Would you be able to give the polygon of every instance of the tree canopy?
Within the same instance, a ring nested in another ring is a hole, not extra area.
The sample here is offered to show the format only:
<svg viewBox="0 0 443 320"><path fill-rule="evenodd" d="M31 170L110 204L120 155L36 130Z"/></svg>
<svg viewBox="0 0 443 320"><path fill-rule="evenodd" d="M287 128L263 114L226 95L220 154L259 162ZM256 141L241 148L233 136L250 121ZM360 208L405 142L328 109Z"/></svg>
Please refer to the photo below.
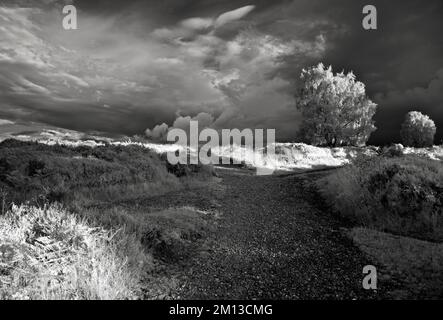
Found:
<svg viewBox="0 0 443 320"><path fill-rule="evenodd" d="M345 74L341 72L334 75L331 67L327 68L321 63L302 71L301 78L301 84L296 97L297 106L302 113L303 117L299 135L304 142L316 145L338 146L349 145L364 145L372 132L376 130L372 119L376 111L376 105L366 95L364 84L358 81L352 72Z"/></svg>
<svg viewBox="0 0 443 320"><path fill-rule="evenodd" d="M427 147L432 146L434 142L434 138L436 131L436 127L434 121L427 116L417 111L410 111L406 116L401 128L401 135L403 144L407 146L416 147Z"/></svg>

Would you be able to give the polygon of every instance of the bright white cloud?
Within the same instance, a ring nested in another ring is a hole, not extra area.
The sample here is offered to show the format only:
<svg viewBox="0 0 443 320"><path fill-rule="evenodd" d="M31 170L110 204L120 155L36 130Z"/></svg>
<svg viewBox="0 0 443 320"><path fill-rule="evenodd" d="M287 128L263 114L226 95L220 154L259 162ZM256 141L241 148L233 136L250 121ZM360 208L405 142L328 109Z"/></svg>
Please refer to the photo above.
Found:
<svg viewBox="0 0 443 320"><path fill-rule="evenodd" d="M197 30L206 29L212 27L215 21L211 18L200 18L196 17L198 18L192 18L186 19L181 22L181 25L185 28Z"/></svg>
<svg viewBox="0 0 443 320"><path fill-rule="evenodd" d="M163 123L160 125L156 125L152 130L148 129L145 132L146 137L147 137L154 140L162 141L166 141L168 130L169 128L167 124Z"/></svg>
<svg viewBox="0 0 443 320"><path fill-rule="evenodd" d="M8 120L4 119L0 119L0 126L9 125L15 124L13 123L15 122Z"/></svg>
<svg viewBox="0 0 443 320"><path fill-rule="evenodd" d="M222 14L216 19L215 23L215 27L219 27L230 22L241 19L251 12L256 7L253 5L248 5Z"/></svg>

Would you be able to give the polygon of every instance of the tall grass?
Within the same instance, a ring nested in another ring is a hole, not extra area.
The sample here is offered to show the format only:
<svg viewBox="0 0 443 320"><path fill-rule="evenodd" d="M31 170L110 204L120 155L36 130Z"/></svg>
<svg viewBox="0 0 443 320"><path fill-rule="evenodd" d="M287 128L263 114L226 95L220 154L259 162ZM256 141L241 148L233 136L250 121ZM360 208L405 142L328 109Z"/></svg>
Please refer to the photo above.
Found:
<svg viewBox="0 0 443 320"><path fill-rule="evenodd" d="M123 232L106 230L99 227L94 227L85 221L69 213L60 206L55 205L44 208L39 208L23 205L14 207L7 214L0 217L0 299L132 299L138 296L140 275L146 259L139 242Z"/></svg>
<svg viewBox="0 0 443 320"><path fill-rule="evenodd" d="M0 299L129 299L142 297L146 285L140 282L153 267L152 256L142 239L145 229L144 219L136 219L133 213L116 208L118 202L153 197L210 180L213 174L211 168L201 165L176 167L169 165L161 155L141 146L133 145L65 146L6 140L0 146Z"/></svg>
<svg viewBox="0 0 443 320"><path fill-rule="evenodd" d="M438 161L412 155L397 157L381 157L362 158L354 164L345 167L317 182L320 192L333 209L343 217L357 224L398 234L439 241L443 241L443 164Z"/></svg>

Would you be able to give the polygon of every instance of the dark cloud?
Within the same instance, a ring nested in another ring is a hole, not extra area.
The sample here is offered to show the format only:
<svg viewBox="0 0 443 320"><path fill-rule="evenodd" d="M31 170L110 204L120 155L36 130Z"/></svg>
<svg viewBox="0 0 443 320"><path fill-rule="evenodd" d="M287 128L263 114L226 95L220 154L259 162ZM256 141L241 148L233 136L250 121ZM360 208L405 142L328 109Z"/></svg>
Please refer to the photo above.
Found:
<svg viewBox="0 0 443 320"><path fill-rule="evenodd" d="M426 85L403 90L390 90L385 93L376 94L375 101L385 109L379 111L376 118L378 126L384 129L375 133L373 139L377 141L386 138L382 135L390 136L393 141L400 141L399 131L402 122L407 112L412 111L419 111L431 117L436 122L437 128L440 128L440 135L437 136L436 141L437 143L441 142L442 136L441 132L443 128L443 68L436 72L434 78Z"/></svg>

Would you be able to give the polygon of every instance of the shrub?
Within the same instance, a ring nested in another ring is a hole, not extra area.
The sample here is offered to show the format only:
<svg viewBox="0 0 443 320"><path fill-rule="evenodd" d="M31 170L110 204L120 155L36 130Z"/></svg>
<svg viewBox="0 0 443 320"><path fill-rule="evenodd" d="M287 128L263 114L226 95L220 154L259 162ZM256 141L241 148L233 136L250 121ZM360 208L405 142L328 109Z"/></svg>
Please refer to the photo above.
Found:
<svg viewBox="0 0 443 320"><path fill-rule="evenodd" d="M27 206L14 206L12 210L0 218L0 299L132 299L137 297L143 258L143 253L139 243L123 233L96 228L70 214L59 206L54 205L43 209Z"/></svg>
<svg viewBox="0 0 443 320"><path fill-rule="evenodd" d="M407 114L401 128L401 137L404 145L412 147L417 147L419 148L432 146L434 142L434 138L436 131L436 127L434 121L429 118L428 116L416 111L412 111Z"/></svg>
<svg viewBox="0 0 443 320"><path fill-rule="evenodd" d="M381 151L382 155L386 157L399 157L403 155L404 153L404 148L402 144L393 144L388 147L384 147Z"/></svg>
<svg viewBox="0 0 443 320"><path fill-rule="evenodd" d="M319 181L318 186L320 192L326 200L340 215L357 224L395 233L433 240L443 240L443 167L440 161L431 160L408 155L399 158L381 157L362 160L355 164L343 168Z"/></svg>

